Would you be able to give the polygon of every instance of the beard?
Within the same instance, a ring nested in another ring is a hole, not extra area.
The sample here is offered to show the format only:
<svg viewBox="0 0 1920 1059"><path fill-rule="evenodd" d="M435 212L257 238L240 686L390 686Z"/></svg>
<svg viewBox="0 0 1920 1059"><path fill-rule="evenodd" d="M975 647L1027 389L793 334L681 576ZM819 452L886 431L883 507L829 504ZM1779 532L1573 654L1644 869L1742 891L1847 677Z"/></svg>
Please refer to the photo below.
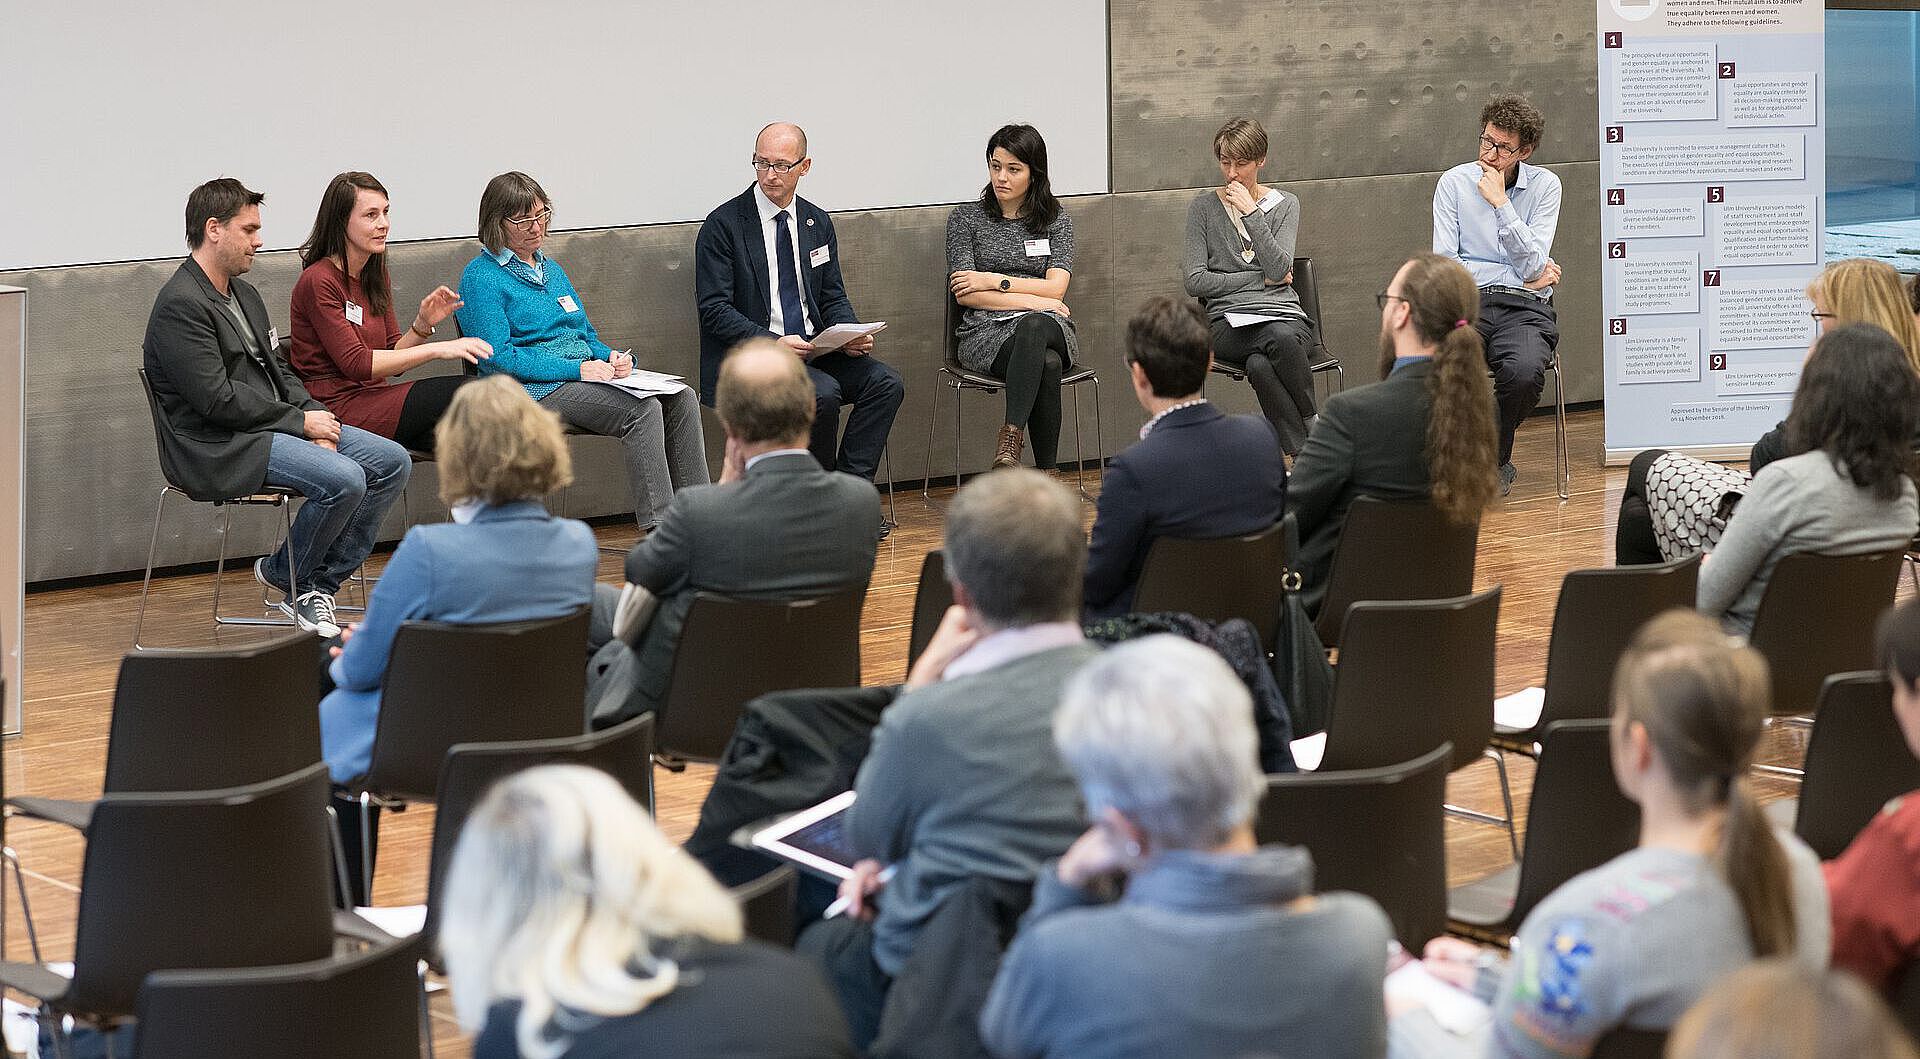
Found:
<svg viewBox="0 0 1920 1059"><path fill-rule="evenodd" d="M1391 332L1383 324L1379 337L1379 349L1378 376L1382 379L1387 377L1396 359L1395 346Z"/></svg>

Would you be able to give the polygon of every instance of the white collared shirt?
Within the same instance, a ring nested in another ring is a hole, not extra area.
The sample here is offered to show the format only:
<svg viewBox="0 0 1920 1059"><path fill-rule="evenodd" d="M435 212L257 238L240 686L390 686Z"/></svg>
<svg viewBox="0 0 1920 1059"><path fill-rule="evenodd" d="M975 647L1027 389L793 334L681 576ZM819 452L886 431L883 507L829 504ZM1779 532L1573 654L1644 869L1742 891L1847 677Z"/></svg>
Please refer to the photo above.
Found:
<svg viewBox="0 0 1920 1059"><path fill-rule="evenodd" d="M985 671L1039 652L1084 642L1084 635L1078 621L1040 623L991 633L976 642L947 665L941 677L943 681Z"/></svg>
<svg viewBox="0 0 1920 1059"><path fill-rule="evenodd" d="M779 265L776 239L777 227L775 217L782 209L771 201L756 181L753 191L760 218L766 259L770 312L768 329L776 335L784 334L786 330L780 295ZM807 309L805 291L806 281L799 240L798 196L787 206L789 235L795 268L795 279L799 286L802 317L801 332L808 336L815 332Z"/></svg>
<svg viewBox="0 0 1920 1059"><path fill-rule="evenodd" d="M810 450L803 448L784 448L760 453L748 459L745 463L743 470L750 471L756 464L765 459L776 456L798 454L809 454Z"/></svg>
<svg viewBox="0 0 1920 1059"><path fill-rule="evenodd" d="M1152 416L1142 427L1139 432L1140 439L1145 440L1162 419L1175 411L1207 404L1208 400L1203 397L1173 405Z"/></svg>

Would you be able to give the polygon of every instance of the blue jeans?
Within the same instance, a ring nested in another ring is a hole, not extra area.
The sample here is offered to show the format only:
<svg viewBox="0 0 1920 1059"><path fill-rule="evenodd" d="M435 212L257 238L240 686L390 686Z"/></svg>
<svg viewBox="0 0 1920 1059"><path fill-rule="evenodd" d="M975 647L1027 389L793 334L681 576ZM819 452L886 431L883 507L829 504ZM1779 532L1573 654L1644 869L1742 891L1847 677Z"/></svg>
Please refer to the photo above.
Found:
<svg viewBox="0 0 1920 1059"><path fill-rule="evenodd" d="M299 589L334 594L371 552L381 520L409 481L412 463L405 449L394 441L343 423L337 453L305 439L278 432L273 433L265 483L295 489L305 498L291 529ZM266 560L265 573L276 585L287 585L287 553L285 545Z"/></svg>

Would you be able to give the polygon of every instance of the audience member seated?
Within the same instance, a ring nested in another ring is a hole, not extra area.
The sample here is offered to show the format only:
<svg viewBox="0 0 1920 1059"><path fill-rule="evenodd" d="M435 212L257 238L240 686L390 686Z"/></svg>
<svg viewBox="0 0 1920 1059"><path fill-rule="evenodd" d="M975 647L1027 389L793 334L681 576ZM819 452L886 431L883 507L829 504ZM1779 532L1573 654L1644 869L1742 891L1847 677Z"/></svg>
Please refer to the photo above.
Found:
<svg viewBox="0 0 1920 1059"><path fill-rule="evenodd" d="M1022 428L1031 442L1035 468L1055 469L1062 416L1061 379L1076 364L1078 335L1064 299L1070 284L1075 245L1072 222L1051 191L1046 143L1036 129L1027 125L1006 125L989 137L986 153L989 181L978 201L957 205L949 215L946 240L951 293L963 310L956 333L958 361L967 369L1007 380L1005 419L999 434L994 466L1018 466L1023 446Z"/></svg>
<svg viewBox="0 0 1920 1059"><path fill-rule="evenodd" d="M1478 290L1478 312L1469 318L1480 334L1499 409L1498 456L1500 493L1505 496L1517 474L1510 457L1518 424L1535 410L1559 337L1556 312L1550 300L1562 271L1550 256L1561 209L1562 187L1553 171L1527 163L1544 135L1546 118L1524 95L1506 94L1492 97L1481 111L1476 160L1450 168L1438 179L1433 198L1432 251L1469 268Z"/></svg>
<svg viewBox="0 0 1920 1059"><path fill-rule="evenodd" d="M1719 544L1729 510L1764 466L1791 454L1784 421L1754 444L1746 472L1661 449L1640 453L1631 463L1616 526L1616 561L1621 564L1656 563L1707 550ZM1911 313L1909 286L1888 264L1868 259L1848 259L1828 265L1806 290L1819 332L1853 323L1878 325L1899 342L1915 372L1920 372L1920 332ZM1920 434L1911 441L1920 448Z"/></svg>
<svg viewBox="0 0 1920 1059"><path fill-rule="evenodd" d="M756 138L752 159L756 184L710 213L701 226L695 243L695 280L701 339L701 388L705 401L714 402L718 371L727 353L750 337L775 339L805 363L817 404L808 447L821 467L873 480L904 393L902 379L892 367L872 356L874 336L861 336L832 351L816 352L810 340L833 325L859 323L844 286L839 246L830 214L797 195L797 185L812 167L805 134L796 124L776 123L764 127ZM853 405L843 439L836 440L842 405Z"/></svg>
<svg viewBox="0 0 1920 1059"><path fill-rule="evenodd" d="M1816 971L1790 959L1761 960L1725 977L1701 998L1674 1029L1665 1054L1672 1059L1920 1059L1920 1053L1882 1000L1851 975L1836 970Z"/></svg>
<svg viewBox="0 0 1920 1059"><path fill-rule="evenodd" d="M1877 989L1887 992L1920 958L1920 790L1889 801L1840 856L1824 866L1831 899L1834 965L1857 975ZM1891 685L1893 711L1910 752L1920 758L1920 604L1911 600L1882 618L1877 640L1878 655Z"/></svg>
<svg viewBox="0 0 1920 1059"><path fill-rule="evenodd" d="M494 354L479 365L481 374L504 374L523 384L530 396L558 414L565 425L590 433L617 438L621 443L639 525L644 532L656 526L677 488L709 482L697 399L690 389L645 396L606 383L630 376L636 365L629 351L613 351L597 336L578 294L560 265L542 252L553 213L552 200L531 177L518 171L493 177L483 193L479 211L479 238L484 250L464 269L458 320L464 334L486 341Z"/></svg>
<svg viewBox="0 0 1920 1059"><path fill-rule="evenodd" d="M557 417L536 404L508 380L493 377L459 389L436 430L440 495L453 511L454 522L413 526L385 567L369 601L364 621L345 631L328 672L335 688L320 703L323 751L334 782L342 785L363 776L370 763L386 668L401 622L419 620L473 624L540 619L564 615L589 603L598 555L594 536L582 522L550 516L540 498L572 481L570 457ZM357 862L360 848L358 803L342 800L338 812L350 860ZM348 873L357 888L361 873L356 862ZM356 904L365 904L367 894L354 894Z"/></svg>
<svg viewBox="0 0 1920 1059"><path fill-rule="evenodd" d="M1496 428L1492 387L1487 379L1481 339L1473 324L1481 302L1471 274L1457 262L1434 254L1420 254L1401 267L1378 299L1381 315L1379 383L1334 394L1294 465L1287 500L1297 519L1302 544L1297 565L1303 579L1303 602L1315 613L1324 597L1328 573L1351 502L1360 495L1386 500L1428 500L1457 524L1474 524L1496 491Z"/></svg>
<svg viewBox="0 0 1920 1059"><path fill-rule="evenodd" d="M1316 404L1309 356L1317 344L1315 329L1291 283L1301 204L1295 195L1257 182L1268 157L1268 136L1258 121L1233 117L1214 135L1213 152L1225 184L1199 192L1189 206L1183 260L1186 293L1203 301L1211 322L1212 349L1218 360L1245 371L1264 415L1273 425L1282 449L1290 456L1300 451L1315 420Z"/></svg>
<svg viewBox="0 0 1920 1059"><path fill-rule="evenodd" d="M1251 823L1265 788L1246 689L1215 653L1172 636L1155 636L1112 648L1069 682L1053 727L1059 751L1078 781L1093 826L1036 879L1033 901L981 1015L981 1031L989 1052L1005 1058L1289 1055L1374 1059L1385 1049L1386 1028L1382 994L1391 929L1384 912L1368 898L1342 893L1314 896L1312 857L1301 847L1257 846Z"/></svg>
<svg viewBox="0 0 1920 1059"><path fill-rule="evenodd" d="M1089 552L1084 595L1090 619L1127 614L1147 553L1157 537L1216 538L1260 532L1280 520L1286 495L1286 472L1271 426L1254 416L1227 416L1201 396L1211 361L1205 315L1190 301L1161 296L1150 300L1128 325L1126 355L1135 397L1150 417L1140 432L1140 442L1113 458L1105 473Z"/></svg>
<svg viewBox="0 0 1920 1059"><path fill-rule="evenodd" d="M404 449L388 439L339 421L273 354L277 339L258 291L239 277L248 271L261 244L261 195L229 177L197 186L187 200L185 228L191 254L161 290L152 309L143 345L143 362L153 394L171 428L160 440L184 480L172 484L195 496L239 497L273 486L293 489L305 497L286 543L254 565L256 579L286 598L279 606L304 629L336 637L334 593L371 553L379 523L408 482L412 465Z"/></svg>
<svg viewBox="0 0 1920 1059"><path fill-rule="evenodd" d="M867 585L874 565L881 503L874 485L856 476L824 470L807 448L816 407L813 387L801 360L768 338L746 342L725 360L717 379L718 413L727 435L724 469L719 484L681 491L666 511L658 530L634 547L625 561L626 581L658 602L645 626L614 636L620 590L598 585L590 643L596 650L589 690L592 723L601 728L655 710L661 705L684 620L697 591L765 601L802 599Z"/></svg>
<svg viewBox="0 0 1920 1059"><path fill-rule="evenodd" d="M850 903L849 915L816 923L801 936L800 947L824 965L849 1021L856 1049L872 1042L890 985L943 900L974 878L1029 883L1048 859L1063 854L1083 829L1075 783L1054 746L1050 727L1066 681L1098 651L1083 639L1078 621L1086 545L1078 501L1066 488L1035 471L1017 468L991 471L960 489L947 511L945 529L946 570L955 601L916 663L899 698L882 715L856 782L858 796L846 822L850 845L863 859L840 892Z"/></svg>
<svg viewBox="0 0 1920 1059"><path fill-rule="evenodd" d="M1646 469L1659 553L1690 554L1698 550L1706 521L1686 516L1705 513L1705 506L1688 502L1689 493L1721 508L1709 517L1723 526L1700 569L1697 605L1701 612L1720 619L1731 633L1749 632L1775 563L1793 553L1858 554L1898 549L1910 542L1920 521L1912 472L1911 439L1920 420L1920 383L1897 340L1872 324L1849 324L1824 333L1806 359L1786 425L1790 455L1769 464L1750 484L1731 493L1738 503L1688 487L1677 467L1699 462L1655 451L1635 457L1636 468ZM1669 505L1663 498L1671 494L1682 498Z"/></svg>
<svg viewBox="0 0 1920 1059"><path fill-rule="evenodd" d="M300 254L304 269L292 292L290 364L310 392L345 423L391 438L413 451L431 452L434 428L457 388L471 378L461 372L389 385L391 378L433 360L458 360L472 365L491 355L491 347L477 337L432 342L438 324L460 307L459 295L442 285L421 300L418 314L403 333L398 323L385 255L389 229L387 189L368 172L346 172L335 177L324 192L314 225Z"/></svg>
<svg viewBox="0 0 1920 1059"><path fill-rule="evenodd" d="M1615 1027L1666 1031L1719 978L1759 957L1790 956L1814 971L1827 965L1830 935L1826 892L1814 853L1790 833L1774 831L1755 799L1747 776L1771 701L1766 661L1699 614L1673 610L1639 630L1615 671L1612 698L1612 759L1616 782L1641 811L1640 846L1556 888L1529 914L1513 941L1511 960L1465 941L1444 936L1428 943L1424 961L1429 971L1493 1002L1492 1022L1474 1037L1454 1037L1423 1008L1395 1013L1391 1026L1394 1055L1585 1056Z"/></svg>
<svg viewBox="0 0 1920 1059"><path fill-rule="evenodd" d="M790 952L743 937L742 913L733 898L658 829L653 820L606 773L580 766L547 764L505 778L478 805L461 834L449 869L440 938L456 1013L466 1029L478 1032L473 1059L662 1055L693 1056L773 1056L830 1059L852 1056L843 1022L816 970Z"/></svg>

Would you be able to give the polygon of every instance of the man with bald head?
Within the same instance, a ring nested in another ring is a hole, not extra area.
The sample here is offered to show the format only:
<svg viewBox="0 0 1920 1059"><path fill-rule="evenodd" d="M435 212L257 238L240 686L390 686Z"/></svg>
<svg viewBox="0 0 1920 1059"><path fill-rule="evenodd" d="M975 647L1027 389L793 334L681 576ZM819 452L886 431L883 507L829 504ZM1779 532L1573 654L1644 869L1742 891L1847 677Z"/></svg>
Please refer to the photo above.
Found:
<svg viewBox="0 0 1920 1059"><path fill-rule="evenodd" d="M760 130L751 159L756 178L752 186L708 215L696 238L696 291L701 333L702 395L710 403L715 400L716 378L725 352L748 338L769 337L804 364L815 393L815 419L808 447L822 467L872 480L905 389L897 371L870 356L874 341L869 335L830 352L817 352L809 341L832 324L859 322L841 280L840 251L829 214L797 196L797 185L811 168L805 132L795 125L777 122ZM853 405L844 438L835 443L841 405Z"/></svg>
<svg viewBox="0 0 1920 1059"><path fill-rule="evenodd" d="M868 584L875 560L880 497L871 482L823 468L806 449L814 418L814 390L801 359L771 338L754 338L732 351L718 368L714 391L726 438L724 470L717 484L685 487L675 493L658 528L631 551L625 562L626 580L659 600L656 611L636 637L613 638L613 617L619 593L608 585L596 586L592 638L598 649L590 671L590 705L594 727L603 727L658 709L687 612L696 591L760 600L801 600Z"/></svg>

